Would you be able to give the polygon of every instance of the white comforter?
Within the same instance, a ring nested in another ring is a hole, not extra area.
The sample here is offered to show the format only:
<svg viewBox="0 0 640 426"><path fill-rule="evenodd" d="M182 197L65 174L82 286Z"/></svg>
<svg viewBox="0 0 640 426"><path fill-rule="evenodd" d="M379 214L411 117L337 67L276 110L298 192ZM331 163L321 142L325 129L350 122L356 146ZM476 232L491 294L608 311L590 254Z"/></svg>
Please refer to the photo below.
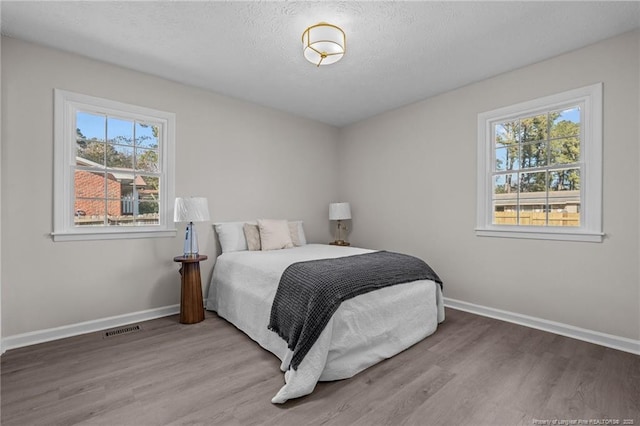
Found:
<svg viewBox="0 0 640 426"><path fill-rule="evenodd" d="M272 302L275 296L280 277L287 266L295 262L315 259L332 258L372 252L366 249L312 244L291 249L271 251L241 251L222 254L217 258L207 300L207 309L217 311L219 315L229 321L266 349L278 356L282 361L281 369L285 372L285 384L272 399L272 403L283 403L290 399L310 394L319 380L324 381L348 378L384 359L391 357L428 336L436 330L438 323L444 321L444 310L440 286L432 281L418 281L388 287L361 295L343 302L297 370L288 369L292 353L283 339L267 328L269 322Z"/></svg>

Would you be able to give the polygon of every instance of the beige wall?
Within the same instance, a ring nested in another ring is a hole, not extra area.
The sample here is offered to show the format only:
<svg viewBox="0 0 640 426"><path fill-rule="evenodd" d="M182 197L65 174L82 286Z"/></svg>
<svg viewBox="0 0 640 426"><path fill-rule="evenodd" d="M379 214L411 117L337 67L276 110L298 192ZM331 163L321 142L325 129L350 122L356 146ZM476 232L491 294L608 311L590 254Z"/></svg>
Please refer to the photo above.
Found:
<svg viewBox="0 0 640 426"><path fill-rule="evenodd" d="M640 70L637 75L638 81L638 108L636 117L636 121L638 125L638 157L637 164L640 165ZM638 281L640 282L640 213L638 219L636 219L639 224L638 235L638 243L639 249L636 254L636 262L638 270ZM636 47L637 51L636 53L639 59L640 57L640 42L638 42ZM640 308L640 289L637 293L637 303ZM640 195L638 198L638 211L640 212ZM640 313L638 316L639 330L640 328ZM640 188L640 180L637 186ZM638 173L638 178L640 179L640 173ZM639 282L638 286L640 286Z"/></svg>
<svg viewBox="0 0 640 426"><path fill-rule="evenodd" d="M181 251L181 231L177 238L53 243L49 235L52 224L52 147L53 88L60 88L177 113L176 195L208 196L213 221L274 217L303 218L309 241L324 242L330 237L327 220L327 204L332 201L351 201L353 216L349 238L355 245L406 252L425 258L444 279L446 297L633 339L640 339L640 224L639 121L640 109L639 34L633 33L481 82L369 119L341 130L162 79L12 39L2 38L2 76L1 227L2 337L175 304L180 300L177 267L170 259ZM475 237L476 121L480 112L593 83L604 81L604 229L608 236L601 244ZM213 232L210 225L198 224L202 252L216 256ZM203 263L203 286L208 281L214 260Z"/></svg>
<svg viewBox="0 0 640 426"><path fill-rule="evenodd" d="M2 150L3 152L2 145L2 120L0 120L0 355L4 352L2 336L3 336L2 327L2 261L1 263L2 255L2 218L1 220L2 212ZM1 82L2 56L2 43L0 43L0 80ZM0 104L0 118L2 115L2 107L4 104L4 100ZM0 9L0 17L1 15L1 7ZM1 87L0 89L0 96L1 94Z"/></svg>
<svg viewBox="0 0 640 426"><path fill-rule="evenodd" d="M337 195L337 132L335 128L155 77L13 39L2 38L2 153L1 157L2 225L2 337L171 305L179 303L178 265L171 260L182 251L182 231L174 238L72 242L51 242L52 218L53 89L58 88L177 113L176 177L176 196L195 195L208 197L212 221L251 219L261 217L303 219L309 241L326 241L331 236L326 213L328 204ZM197 224L201 251L211 258L202 264L203 286L207 285L216 251L212 227L208 224Z"/></svg>
<svg viewBox="0 0 640 426"><path fill-rule="evenodd" d="M451 298L633 339L640 339L639 254L639 131L637 123L639 112L639 35L637 31L518 70L501 75L370 119L340 130L340 198L352 202L353 228L349 239L358 245L408 252L427 259L445 282L445 295ZM604 230L607 235L603 243L588 243L475 237L477 115L481 112L594 83L604 81Z"/></svg>

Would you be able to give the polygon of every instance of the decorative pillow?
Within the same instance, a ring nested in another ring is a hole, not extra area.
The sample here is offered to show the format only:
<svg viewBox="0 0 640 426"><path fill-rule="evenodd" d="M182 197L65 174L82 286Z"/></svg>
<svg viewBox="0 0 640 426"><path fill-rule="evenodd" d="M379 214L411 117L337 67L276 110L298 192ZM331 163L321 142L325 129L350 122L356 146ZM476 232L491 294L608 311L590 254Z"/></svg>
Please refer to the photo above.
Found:
<svg viewBox="0 0 640 426"><path fill-rule="evenodd" d="M248 250L247 242L244 234L243 227L246 222L226 222L222 223L214 223L214 228L217 234L223 253L238 251L244 251Z"/></svg>
<svg viewBox="0 0 640 426"><path fill-rule="evenodd" d="M290 221L288 223L290 231L291 238L294 246L302 246L307 244L305 234L304 235L303 222L301 221Z"/></svg>
<svg viewBox="0 0 640 426"><path fill-rule="evenodd" d="M274 250L294 247L293 246L290 233L288 223L286 220L279 220L261 219L257 221L258 223L261 244L261 250Z"/></svg>
<svg viewBox="0 0 640 426"><path fill-rule="evenodd" d="M243 229L249 251L254 251L261 250L261 243L259 229L258 225L246 223L243 225Z"/></svg>

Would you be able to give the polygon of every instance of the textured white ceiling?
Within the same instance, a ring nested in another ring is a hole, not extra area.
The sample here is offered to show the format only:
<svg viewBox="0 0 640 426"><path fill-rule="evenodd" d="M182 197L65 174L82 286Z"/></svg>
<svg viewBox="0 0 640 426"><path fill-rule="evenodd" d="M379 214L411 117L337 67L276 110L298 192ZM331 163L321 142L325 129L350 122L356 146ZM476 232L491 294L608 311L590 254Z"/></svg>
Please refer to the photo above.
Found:
<svg viewBox="0 0 640 426"><path fill-rule="evenodd" d="M105 2L73 1L15 2L6 0L1 3L2 34L69 51L314 119L337 126L342 126L422 99L584 46L640 26L640 2L261 2L153 1ZM300 37L305 28L321 20L343 27L347 35L347 53L341 61L333 65L317 68L303 59Z"/></svg>

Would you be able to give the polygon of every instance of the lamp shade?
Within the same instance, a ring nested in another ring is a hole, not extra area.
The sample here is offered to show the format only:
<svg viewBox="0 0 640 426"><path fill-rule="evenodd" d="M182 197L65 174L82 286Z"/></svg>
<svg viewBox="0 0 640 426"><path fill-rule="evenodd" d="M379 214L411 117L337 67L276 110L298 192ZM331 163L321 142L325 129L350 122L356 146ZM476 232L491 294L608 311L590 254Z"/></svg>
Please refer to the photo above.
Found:
<svg viewBox="0 0 640 426"><path fill-rule="evenodd" d="M331 24L321 22L306 29L302 35L303 51L305 58L310 62L318 66L332 64L340 60L344 55L346 47L346 37L344 31L340 28Z"/></svg>
<svg viewBox="0 0 640 426"><path fill-rule="evenodd" d="M187 197L183 198L179 197L175 199L174 214L174 222L201 222L210 220L207 198L201 197Z"/></svg>
<svg viewBox="0 0 640 426"><path fill-rule="evenodd" d="M347 202L343 202L339 203L331 203L329 207L329 220L342 220L351 219L351 215L350 204Z"/></svg>

